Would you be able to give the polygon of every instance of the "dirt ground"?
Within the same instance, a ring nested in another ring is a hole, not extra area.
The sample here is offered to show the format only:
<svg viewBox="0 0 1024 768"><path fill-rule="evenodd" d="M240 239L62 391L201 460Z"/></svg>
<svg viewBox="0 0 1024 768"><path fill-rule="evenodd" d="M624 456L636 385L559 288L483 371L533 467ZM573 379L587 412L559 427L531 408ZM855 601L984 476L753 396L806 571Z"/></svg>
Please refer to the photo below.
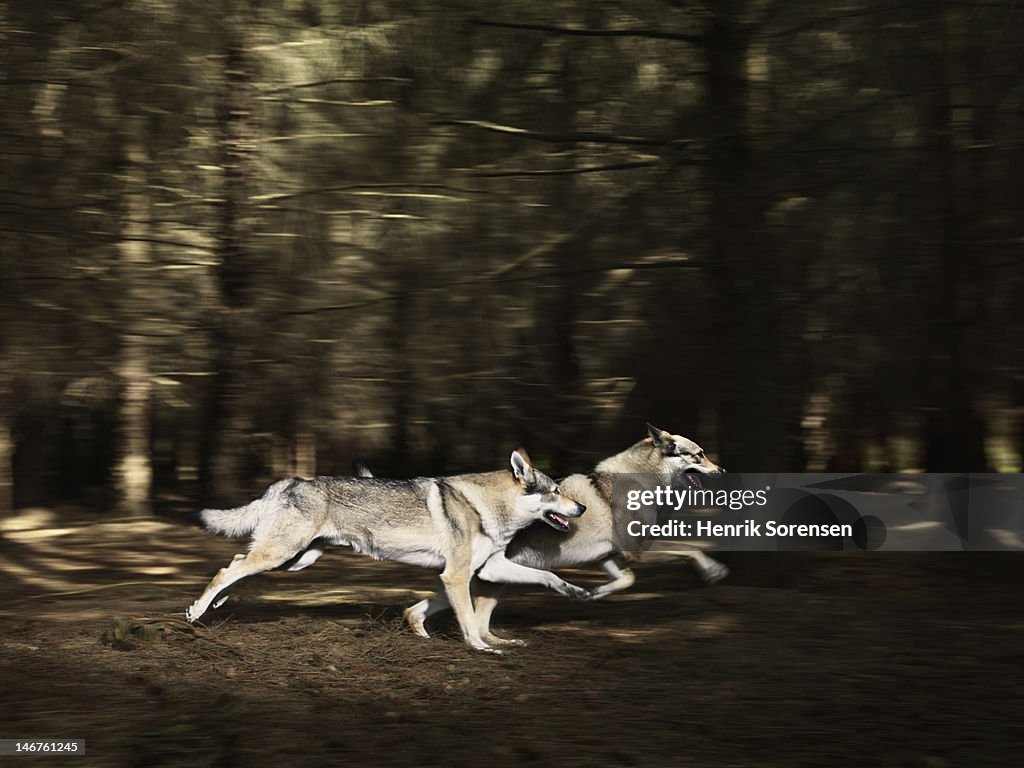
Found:
<svg viewBox="0 0 1024 768"><path fill-rule="evenodd" d="M634 589L596 604L578 604L544 591L511 590L495 616L499 631L526 639L530 646L498 658L464 648L450 617L437 617L431 641L413 636L400 622L402 608L432 588L430 571L382 563L334 549L305 572L266 574L239 584L226 604L195 629L182 622L183 610L241 545L161 519L106 521L30 509L0 532L0 738L75 738L87 741L85 757L7 757L3 765L176 766L350 765L401 766L971 766L1019 764L1024 737L1024 615L1021 598L1023 558L1005 554L722 555L734 574L719 586L705 587L679 562L640 563ZM601 581L597 572L575 571L568 578L586 586Z"/></svg>

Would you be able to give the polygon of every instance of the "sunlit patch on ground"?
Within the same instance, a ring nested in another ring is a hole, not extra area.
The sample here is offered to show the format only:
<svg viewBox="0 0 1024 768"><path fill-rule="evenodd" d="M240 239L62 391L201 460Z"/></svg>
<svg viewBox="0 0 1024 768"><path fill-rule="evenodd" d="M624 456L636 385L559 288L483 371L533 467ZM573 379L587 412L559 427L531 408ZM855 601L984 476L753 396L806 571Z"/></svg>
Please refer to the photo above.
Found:
<svg viewBox="0 0 1024 768"><path fill-rule="evenodd" d="M26 564L22 562L17 562L0 555L0 573L24 585L48 591L57 591L71 589L75 583L52 575L47 575L47 570L38 568L37 564ZM10 591L7 596L10 601Z"/></svg>
<svg viewBox="0 0 1024 768"><path fill-rule="evenodd" d="M703 637L713 637L725 634L738 629L739 625L739 620L734 616L723 614L717 614L696 621L691 624L691 633Z"/></svg>
<svg viewBox="0 0 1024 768"><path fill-rule="evenodd" d="M612 630L607 633L608 636L616 640L628 643L644 643L658 630L650 629L646 630L636 629L630 630Z"/></svg>
<svg viewBox="0 0 1024 768"><path fill-rule="evenodd" d="M10 531L4 534L6 538L16 542L27 542L64 536L75 533L77 529L71 528L37 528L35 529L26 529Z"/></svg>
<svg viewBox="0 0 1024 768"><path fill-rule="evenodd" d="M94 564L78 561L56 558L45 556L40 556L33 559L33 566L40 566L57 571L78 571L91 570L96 567ZM0 571L4 570L4 561L0 557Z"/></svg>
<svg viewBox="0 0 1024 768"><path fill-rule="evenodd" d="M0 518L0 533L9 534L16 531L30 531L51 526L56 519L56 515L52 510L40 508L27 508Z"/></svg>
<svg viewBox="0 0 1024 768"><path fill-rule="evenodd" d="M135 567L134 572L146 575L158 576L163 575L170 575L180 573L181 569L177 567L165 566L147 566L143 567Z"/></svg>
<svg viewBox="0 0 1024 768"><path fill-rule="evenodd" d="M644 601L659 597L659 593L647 592L636 592L628 591L609 596L604 602L608 601L621 602L629 602Z"/></svg>

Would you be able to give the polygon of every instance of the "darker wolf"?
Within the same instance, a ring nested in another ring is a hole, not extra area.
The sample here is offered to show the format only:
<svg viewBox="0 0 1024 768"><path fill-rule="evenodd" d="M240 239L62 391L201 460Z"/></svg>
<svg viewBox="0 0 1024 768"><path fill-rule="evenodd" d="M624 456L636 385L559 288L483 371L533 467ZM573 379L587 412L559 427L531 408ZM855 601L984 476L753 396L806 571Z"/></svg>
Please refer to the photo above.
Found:
<svg viewBox="0 0 1024 768"><path fill-rule="evenodd" d="M532 526L516 535L505 551L506 557L517 564L546 571L598 562L611 580L591 592L595 600L626 589L635 582L634 573L622 565L626 552L638 550L640 542L625 535L626 524L634 514L613 504L612 489L617 477L644 477L661 484L689 483L700 488L702 477L721 475L726 471L709 459L701 447L687 438L648 425L648 436L626 450L601 461L590 474L572 474L558 482L564 492L586 504L589 512L565 535L557 535L542 526ZM498 638L490 630L490 620L501 590L495 585L474 581L475 609L482 638L490 645L521 644L516 640ZM428 638L425 622L428 617L451 606L445 594L440 592L406 609L404 617L417 634ZM697 550L674 553L692 559L704 582L715 583L729 574L727 567Z"/></svg>

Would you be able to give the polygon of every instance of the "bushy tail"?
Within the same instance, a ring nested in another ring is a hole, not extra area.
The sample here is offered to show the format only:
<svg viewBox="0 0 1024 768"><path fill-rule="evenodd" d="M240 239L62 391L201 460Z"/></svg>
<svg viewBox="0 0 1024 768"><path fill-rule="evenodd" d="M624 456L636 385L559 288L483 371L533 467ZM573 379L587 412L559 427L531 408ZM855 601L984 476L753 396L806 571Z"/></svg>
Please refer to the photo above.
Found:
<svg viewBox="0 0 1024 768"><path fill-rule="evenodd" d="M198 522L204 529L230 537L242 537L252 532L258 524L262 516L271 510L283 490L291 485L295 480L283 480L271 486L261 497L241 507L223 510L211 509L202 510L197 515Z"/></svg>

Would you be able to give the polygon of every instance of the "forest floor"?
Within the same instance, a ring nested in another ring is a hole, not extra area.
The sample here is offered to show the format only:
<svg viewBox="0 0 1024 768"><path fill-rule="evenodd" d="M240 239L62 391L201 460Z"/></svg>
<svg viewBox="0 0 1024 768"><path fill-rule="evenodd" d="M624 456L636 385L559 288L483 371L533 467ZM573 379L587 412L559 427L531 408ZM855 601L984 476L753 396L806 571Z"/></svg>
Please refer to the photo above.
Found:
<svg viewBox="0 0 1024 768"><path fill-rule="evenodd" d="M450 616L436 617L432 640L419 639L400 623L402 608L431 591L433 573L332 550L305 572L263 574L238 585L229 601L194 628L182 621L184 609L241 545L163 519L114 521L32 510L5 523L0 544L0 738L85 739L85 757L7 757L4 765L172 766L775 766L975 766L1019 764L1024 734L1024 600L1024 558L1003 553L733 554L731 578L709 589L679 562L640 563L634 589L596 604L574 603L549 592L511 589L496 613L495 627L530 643L500 658L464 648ZM601 581L596 571L575 571L568 578L585 586Z"/></svg>

